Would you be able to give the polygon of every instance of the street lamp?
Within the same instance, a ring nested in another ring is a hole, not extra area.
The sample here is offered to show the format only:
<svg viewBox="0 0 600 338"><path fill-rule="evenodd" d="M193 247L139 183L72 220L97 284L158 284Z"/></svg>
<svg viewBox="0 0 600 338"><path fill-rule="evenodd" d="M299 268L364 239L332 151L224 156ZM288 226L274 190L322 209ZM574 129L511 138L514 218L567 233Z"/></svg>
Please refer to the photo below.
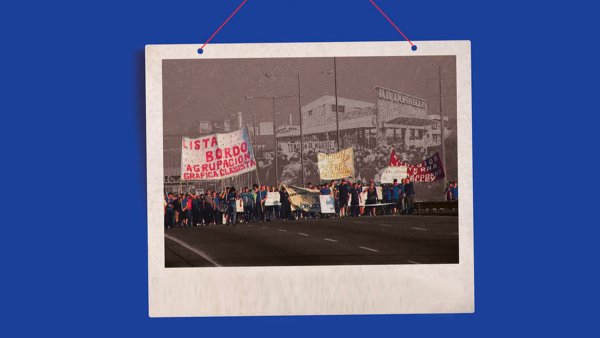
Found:
<svg viewBox="0 0 600 338"><path fill-rule="evenodd" d="M249 100L272 100L273 120L273 129L274 151L275 173L276 181L277 186L279 183L278 169L277 146L276 130L275 119L277 114L275 110L275 100L295 97L295 95L289 95L287 96L245 96L244 99Z"/></svg>
<svg viewBox="0 0 600 338"><path fill-rule="evenodd" d="M294 74L281 74L265 73L263 74L266 78L273 79L281 77L295 77L297 80L297 86L298 108L299 119L300 135L300 148L301 170L301 176L302 186L305 187L304 166L304 155L303 132L303 120L301 108L301 88L300 71ZM335 84L336 90L335 94L336 98L336 120L337 128L338 148L339 152L339 124L337 116L337 80ZM335 75L335 71L327 70L322 70L319 74ZM335 68L335 61L334 66Z"/></svg>

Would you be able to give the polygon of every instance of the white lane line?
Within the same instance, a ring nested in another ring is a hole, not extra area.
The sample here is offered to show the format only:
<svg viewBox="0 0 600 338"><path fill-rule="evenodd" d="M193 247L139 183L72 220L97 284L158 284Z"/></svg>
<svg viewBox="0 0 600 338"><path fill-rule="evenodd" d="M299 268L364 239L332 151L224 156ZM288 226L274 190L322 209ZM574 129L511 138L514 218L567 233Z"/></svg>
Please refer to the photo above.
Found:
<svg viewBox="0 0 600 338"><path fill-rule="evenodd" d="M310 236L308 234L302 233L297 233L300 235L305 236Z"/></svg>
<svg viewBox="0 0 600 338"><path fill-rule="evenodd" d="M366 222L360 221L354 221L354 223L361 224L366 224Z"/></svg>
<svg viewBox="0 0 600 338"><path fill-rule="evenodd" d="M278 229L278 231L283 232L287 232L287 230L283 229Z"/></svg>
<svg viewBox="0 0 600 338"><path fill-rule="evenodd" d="M220 267L222 266L205 253L176 238L165 233L165 237L190 251L200 256L215 266Z"/></svg>
<svg viewBox="0 0 600 338"><path fill-rule="evenodd" d="M411 227L411 229L423 231L427 231L427 229L416 227Z"/></svg>
<svg viewBox="0 0 600 338"><path fill-rule="evenodd" d="M268 229L268 227L266 226L261 226L262 229Z"/></svg>
<svg viewBox="0 0 600 338"><path fill-rule="evenodd" d="M409 260L408 262L412 264L420 264L417 262Z"/></svg>
<svg viewBox="0 0 600 338"><path fill-rule="evenodd" d="M392 225L383 223L380 224L381 226L392 227Z"/></svg>
<svg viewBox="0 0 600 338"><path fill-rule="evenodd" d="M336 243L339 241L332 239L328 238L324 238L325 241L336 242Z"/></svg>
<svg viewBox="0 0 600 338"><path fill-rule="evenodd" d="M359 248L366 250L368 250L374 252L379 252L379 250L374 249L362 246L359 246Z"/></svg>

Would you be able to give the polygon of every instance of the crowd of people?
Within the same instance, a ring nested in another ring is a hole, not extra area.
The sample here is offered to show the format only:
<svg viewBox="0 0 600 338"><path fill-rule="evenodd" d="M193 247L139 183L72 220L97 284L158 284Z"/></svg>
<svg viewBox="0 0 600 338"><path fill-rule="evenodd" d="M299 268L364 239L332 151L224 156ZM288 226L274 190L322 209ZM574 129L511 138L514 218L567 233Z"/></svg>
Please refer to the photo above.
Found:
<svg viewBox="0 0 600 338"><path fill-rule="evenodd" d="M447 186L445 190L446 200L447 201L457 201L458 199L458 183L455 181L449 181Z"/></svg>
<svg viewBox="0 0 600 338"><path fill-rule="evenodd" d="M378 179L381 171L389 165L391 151L395 149L399 160L405 163L418 163L433 155L438 149L430 149L422 147L411 146L385 145L370 147L358 145L353 146L355 163L356 179L365 181L369 178ZM319 180L317 149L315 150L310 149L306 151L304 158L304 162L302 165L299 153L295 153L289 156L279 151L277 155L278 164L277 175L282 183L290 185L300 185L302 169L306 182ZM257 151L258 167L261 168L259 175L262 180L266 181L275 176L275 169L273 151Z"/></svg>
<svg viewBox="0 0 600 338"><path fill-rule="evenodd" d="M192 192L183 194L167 193L164 199L164 222L166 228L179 227L205 226L221 224L227 224L234 225L238 223L262 222L320 218L327 217L357 217L364 216L412 214L414 209L415 189L413 182L408 178L399 181L395 179L392 184L376 185L374 181L364 182L358 181L353 183L344 179L319 185L307 184L306 188L315 191L322 195L331 195L334 202L335 212L331 214L326 214L319 212L314 208L308 211L293 207L292 198L284 186L279 187L254 184L252 187L244 187L239 191L234 187L228 187L220 191L207 191L198 195ZM451 199L458 199L458 188L456 182L450 182L446 194ZM267 198L269 192L278 194L278 204L272 205L267 205ZM240 200L243 207L243 211L238 207Z"/></svg>

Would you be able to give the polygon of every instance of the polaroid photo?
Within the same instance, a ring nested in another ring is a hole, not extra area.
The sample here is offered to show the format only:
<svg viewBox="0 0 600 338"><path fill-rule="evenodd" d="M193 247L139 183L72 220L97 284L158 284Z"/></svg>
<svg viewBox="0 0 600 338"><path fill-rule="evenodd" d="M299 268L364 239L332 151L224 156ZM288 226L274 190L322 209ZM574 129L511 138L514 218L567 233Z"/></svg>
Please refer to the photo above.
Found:
<svg viewBox="0 0 600 338"><path fill-rule="evenodd" d="M471 128L471 62L469 41L421 41L414 52L407 42L209 44L200 55L195 45L146 45L146 77L149 315L153 317L454 313L474 312L473 199Z"/></svg>

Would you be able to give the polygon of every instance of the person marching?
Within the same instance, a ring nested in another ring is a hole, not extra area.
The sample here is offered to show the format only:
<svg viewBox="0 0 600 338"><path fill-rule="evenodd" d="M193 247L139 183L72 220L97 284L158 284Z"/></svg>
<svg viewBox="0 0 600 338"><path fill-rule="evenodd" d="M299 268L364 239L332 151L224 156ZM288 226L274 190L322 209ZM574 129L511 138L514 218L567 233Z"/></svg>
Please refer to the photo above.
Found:
<svg viewBox="0 0 600 338"><path fill-rule="evenodd" d="M280 196L281 211L281 215L280 218L284 220L294 220L294 218L291 209L291 200L289 194L286 189L282 186L279 192Z"/></svg>
<svg viewBox="0 0 600 338"><path fill-rule="evenodd" d="M227 220L227 224L231 225L235 225L237 222L237 206L236 202L238 198L236 191L234 187L231 187L228 192L226 196L227 204L227 213L228 215Z"/></svg>
<svg viewBox="0 0 600 338"><path fill-rule="evenodd" d="M362 190L359 184L355 183L353 187L350 191L351 197L351 213L352 217L359 217L360 213L361 196Z"/></svg>
<svg viewBox="0 0 600 338"><path fill-rule="evenodd" d="M367 191L366 205L368 206L367 213L371 216L376 216L376 208L375 203L376 205L378 201L377 190L375 187L374 182L371 182Z"/></svg>
<svg viewBox="0 0 600 338"><path fill-rule="evenodd" d="M415 191L413 183L409 180L411 179L406 177L404 186L405 188L405 202L406 214L413 214L414 204Z"/></svg>
<svg viewBox="0 0 600 338"><path fill-rule="evenodd" d="M339 210L340 217L344 217L347 216L348 200L349 202L350 194L350 187L349 182L348 182L344 179L342 179L338 190Z"/></svg>

